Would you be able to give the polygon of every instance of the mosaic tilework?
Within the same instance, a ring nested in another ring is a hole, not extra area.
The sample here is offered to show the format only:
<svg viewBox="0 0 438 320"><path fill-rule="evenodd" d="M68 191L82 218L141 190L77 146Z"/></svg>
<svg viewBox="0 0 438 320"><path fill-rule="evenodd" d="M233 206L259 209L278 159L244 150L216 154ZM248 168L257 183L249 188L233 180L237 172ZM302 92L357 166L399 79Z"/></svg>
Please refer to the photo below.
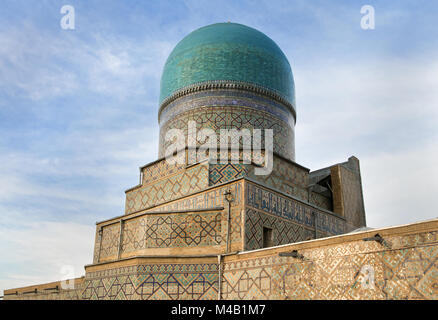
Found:
<svg viewBox="0 0 438 320"><path fill-rule="evenodd" d="M324 196L315 192L311 192L310 197L310 203L315 205L321 208L331 211L333 211L333 204L332 199Z"/></svg>
<svg viewBox="0 0 438 320"><path fill-rule="evenodd" d="M245 241L244 250L251 250L263 248L263 227L267 227L273 229L273 244L274 246L302 241L314 238L314 230L309 229L295 223L251 209L247 209L245 215Z"/></svg>
<svg viewBox="0 0 438 320"><path fill-rule="evenodd" d="M169 164L165 159L146 167L142 169L143 175L142 180L142 184L145 185L177 172L182 170L185 168L185 164Z"/></svg>
<svg viewBox="0 0 438 320"><path fill-rule="evenodd" d="M221 211L194 213L181 213L170 214L167 212L198 210L224 207L229 205L223 203L225 190L230 190L234 200L231 204L231 218L230 239L232 244L241 244L242 222L241 212L242 200L242 182L238 181L233 183L159 206L149 209L155 213L143 215L127 220L123 223L122 242L120 253L122 257L141 254L143 250L150 248L189 247L215 246L223 244L227 224L226 220L225 209ZM118 255L120 234L120 222L102 227L102 237L99 236L99 224L97 228L93 261L94 263L116 259ZM163 214L156 213L163 212Z"/></svg>
<svg viewBox="0 0 438 320"><path fill-rule="evenodd" d="M230 237L231 243L239 243L242 241L241 237L242 219L241 215L242 197L242 182L239 181L234 183L217 188L192 196L152 209L154 211L160 212L185 210L200 209L205 209L217 207L227 207L229 203L224 203L224 194L227 190L231 191L233 198L233 202L231 202L231 220ZM226 228L226 220L222 219L222 232L225 232Z"/></svg>
<svg viewBox="0 0 438 320"><path fill-rule="evenodd" d="M382 231L385 241L383 245L375 241L363 241L361 236L339 243L335 241L326 241L319 246L299 247L292 245L265 251L265 256L258 256L260 252L250 253L226 259L222 266L221 299L351 299L423 299L438 300L438 231L414 231L432 227L432 221L409 229L402 227L398 229ZM214 263L195 263L141 263L137 265L104 269L100 271L87 272L84 281L73 291L56 293L52 292L48 293L9 295L4 299L194 299L216 299L218 291L218 265ZM303 259L279 256L278 252L286 252L297 248Z"/></svg>
<svg viewBox="0 0 438 320"><path fill-rule="evenodd" d="M317 226L318 232L321 232L334 235L344 233L345 223L343 219L308 206L298 201L260 187L250 182L248 182L245 189L246 195L246 201L248 206L292 221L299 224L302 224L307 227L314 228L314 220L312 216L312 212L315 212L317 217Z"/></svg>
<svg viewBox="0 0 438 320"><path fill-rule="evenodd" d="M273 169L269 175L255 175L252 170L248 176L252 179L258 181L267 186L269 186L286 193L307 201L308 193L306 189L308 185L308 173L306 169L296 166L285 160L274 156Z"/></svg>
<svg viewBox="0 0 438 320"><path fill-rule="evenodd" d="M162 215L144 216L137 219L132 219L125 222L123 233L122 252L127 253L147 248L185 247L190 246L200 246L217 245L221 243L221 213L203 213L201 214L184 214Z"/></svg>
<svg viewBox="0 0 438 320"><path fill-rule="evenodd" d="M262 129L273 129L274 151L287 158L294 159L294 132L291 126L279 119L265 112L242 106L229 106L227 107L203 107L181 113L178 117L171 119L160 127L159 154L160 157L164 155L164 151L170 146L171 142L165 142L165 136L166 132L171 129L182 129L187 138L188 121L195 121L197 125L197 130L206 129L211 129L215 131L218 137L217 145L220 145L219 137L220 135L220 129L241 129L245 128L251 131L253 128ZM262 136L262 145L264 145L263 134Z"/></svg>
<svg viewBox="0 0 438 320"><path fill-rule="evenodd" d="M141 265L97 272L87 274L82 295L82 299L90 299L94 300L107 299L129 300L133 299L152 300L158 299L161 300L167 299L176 300L188 299L192 300L213 299L217 299L217 292L218 272L217 264L162 264L160 265L152 264L150 265Z"/></svg>
<svg viewBox="0 0 438 320"><path fill-rule="evenodd" d="M224 200L224 195L225 191L230 190L233 196L234 201L232 203L232 207L239 206L242 204L242 182L238 181L221 187L216 188L191 196L189 196L183 199L174 201L168 204L162 205L152 209L154 211L160 212L188 210L193 210L206 209L218 207L224 207L226 204Z"/></svg>
<svg viewBox="0 0 438 320"><path fill-rule="evenodd" d="M117 257L119 244L120 232L120 224L114 224L103 228L101 242L95 244L95 247L99 248L100 254L98 252L99 260L101 261L105 259L113 257Z"/></svg>
<svg viewBox="0 0 438 320"><path fill-rule="evenodd" d="M223 183L230 180L242 177L247 175L249 169L248 165L240 164L234 164L231 163L227 164L209 164L209 185L211 186L217 184Z"/></svg>
<svg viewBox="0 0 438 320"><path fill-rule="evenodd" d="M306 201L309 195L307 190L308 182L308 171L278 157L274 156L274 161L272 173L268 175L254 175L254 165L234 164L210 164L209 169L209 184L213 185L244 176L247 176L253 180L261 182L263 185L271 187ZM332 211L332 200L314 192L310 192L311 199L310 203L327 210ZM263 164L263 153L262 157L256 161ZM242 160L242 153L240 156Z"/></svg>
<svg viewBox="0 0 438 320"><path fill-rule="evenodd" d="M125 213L127 214L151 207L164 202L168 201L202 190L208 186L208 166L200 164L189 168L182 172L161 180L155 182L155 183L131 190L127 192L126 196Z"/></svg>
<svg viewBox="0 0 438 320"><path fill-rule="evenodd" d="M284 105L264 96L255 94L247 91L225 90L216 89L214 90L201 91L194 93L185 95L181 97L169 104L159 112L159 123L160 125L186 111L206 106L207 105L211 108L229 106L239 106L248 107L269 113L277 118L287 123L292 127L295 125L295 120L289 108Z"/></svg>
<svg viewBox="0 0 438 320"><path fill-rule="evenodd" d="M304 260L285 257L280 257L276 254L265 257L242 260L225 264L222 285L222 298L227 299L434 299L438 299L438 260L437 231L410 236L388 237L388 241L392 243L392 249L386 249L375 242L356 241L327 247L301 250ZM403 242L402 247L396 247L396 242ZM371 269L374 278L368 277Z"/></svg>

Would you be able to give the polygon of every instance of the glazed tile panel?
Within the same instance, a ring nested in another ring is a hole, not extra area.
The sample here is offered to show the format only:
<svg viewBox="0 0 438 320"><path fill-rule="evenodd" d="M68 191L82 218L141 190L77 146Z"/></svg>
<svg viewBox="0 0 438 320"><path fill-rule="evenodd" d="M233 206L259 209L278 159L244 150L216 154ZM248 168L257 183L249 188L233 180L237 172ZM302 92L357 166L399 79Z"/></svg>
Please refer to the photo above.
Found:
<svg viewBox="0 0 438 320"><path fill-rule="evenodd" d="M167 176L174 174L185 169L185 163L181 164L169 164L164 158L163 160L143 168L142 173L143 174L142 179L142 184L147 185L155 181Z"/></svg>
<svg viewBox="0 0 438 320"><path fill-rule="evenodd" d="M254 175L254 164L231 163L227 164L209 164L209 184L210 186L226 182L241 177L248 177L256 181L260 182L264 185L270 187L306 201L309 195L307 190L308 182L308 173L306 169L302 168L274 155L273 170L269 175ZM310 197L311 203L321 208L332 211L332 199L323 196L312 191ZM264 159L257 162L263 164ZM242 154L239 158L242 159Z"/></svg>
<svg viewBox="0 0 438 320"><path fill-rule="evenodd" d="M278 157L274 156L273 169L269 175L255 175L253 170L249 172L248 176L253 180L261 182L262 184L273 188L303 200L307 200L308 194L306 189L308 185L308 174L307 170L291 163ZM323 205L322 208L326 208Z"/></svg>
<svg viewBox="0 0 438 320"><path fill-rule="evenodd" d="M209 185L211 186L229 181L235 179L243 177L247 175L250 169L249 165L245 165L240 163L234 164L231 163L227 164L209 164Z"/></svg>
<svg viewBox="0 0 438 320"><path fill-rule="evenodd" d="M153 214L148 214L127 220L123 223L122 242L120 253L123 257L142 254L144 250L151 248L170 248L199 247L215 246L223 244L226 227L226 216L222 214L224 210L209 212L168 213L174 211L180 211L201 210L224 207L224 192L230 189L234 200L231 204L231 221L230 236L231 244L238 245L242 243L242 219L241 214L242 198L242 182L238 181L221 187L216 188L153 208ZM93 261L95 263L117 259L119 253L120 229L120 221L107 225L103 225L101 235L99 235L99 225L97 227Z"/></svg>
<svg viewBox="0 0 438 320"><path fill-rule="evenodd" d="M96 260L101 261L109 259L113 259L117 258L120 238L120 224L113 224L102 229L101 238L99 242L94 246L98 249Z"/></svg>
<svg viewBox="0 0 438 320"><path fill-rule="evenodd" d="M174 118L184 112L208 105L210 108L225 106L236 106L249 107L261 111L266 112L282 120L287 123L292 127L295 125L295 120L289 108L280 103L279 103L272 99L246 91L228 90L207 90L185 95L179 98L168 105L159 113L159 124L161 125Z"/></svg>
<svg viewBox="0 0 438 320"><path fill-rule="evenodd" d="M242 181L237 181L223 186L210 189L198 194L194 195L188 196L182 199L176 200L170 203L162 205L152 209L153 211L166 212L170 211L193 210L197 210L221 207L224 207L225 205L224 195L225 191L230 190L233 196L234 201L232 203L232 207L236 207L242 204Z"/></svg>
<svg viewBox="0 0 438 320"><path fill-rule="evenodd" d="M160 126L159 156L162 157L165 151L172 143L171 141L166 141L165 136L169 129L178 129L183 131L187 142L188 121L192 121L196 122L197 130L210 129L214 131L218 138L217 145L220 146L220 142L219 138L221 129L249 129L252 134L252 129L273 129L273 151L289 159L294 159L294 134L293 127L280 119L266 112L247 107L239 106L234 106L216 107L206 106L184 112L177 117L171 119ZM262 133L262 146L264 146L264 136Z"/></svg>
<svg viewBox="0 0 438 320"><path fill-rule="evenodd" d="M188 169L150 184L128 191L126 195L125 213L128 214L149 208L165 202L170 201L195 192L200 191L207 187L208 187L208 166L203 164L199 164Z"/></svg>
<svg viewBox="0 0 438 320"><path fill-rule="evenodd" d="M245 212L245 242L244 246L245 250L253 250L263 248L263 227L271 228L273 231L273 246L281 245L291 243L302 241L309 239L313 239L315 234L314 230L308 228L304 228L303 226L293 222L258 211L251 209L247 209Z"/></svg>
<svg viewBox="0 0 438 320"><path fill-rule="evenodd" d="M388 299L438 299L438 260L437 231L404 236L394 236L386 238L391 244L391 248L384 248L376 242L355 241L327 247L300 250L300 254L304 255L304 260L287 257L280 257L276 254L259 258L253 258L225 263L222 284L222 299Z"/></svg>
<svg viewBox="0 0 438 320"><path fill-rule="evenodd" d="M82 294L82 299L90 300L130 300L134 299L149 300L192 300L215 299L217 298L218 269L217 264L209 264L154 264L140 265L107 270L99 272L87 273Z"/></svg>
<svg viewBox="0 0 438 320"><path fill-rule="evenodd" d="M200 246L211 246L221 244L221 213L198 213L196 214L151 215L129 220L124 223L122 247L122 254L133 252L140 253L142 249L153 248L158 248Z"/></svg>
<svg viewBox="0 0 438 320"><path fill-rule="evenodd" d="M317 231L330 235L343 234L345 229L345 220L340 217L330 214L307 205L294 199L270 190L261 187L251 182L247 182L245 187L246 197L246 204L252 208L276 216L286 219L309 228L315 229L314 217L312 213L316 213L317 227Z"/></svg>
<svg viewBox="0 0 438 320"><path fill-rule="evenodd" d="M333 203L332 199L322 195L315 192L311 192L310 199L310 203L324 209L331 211L333 211Z"/></svg>

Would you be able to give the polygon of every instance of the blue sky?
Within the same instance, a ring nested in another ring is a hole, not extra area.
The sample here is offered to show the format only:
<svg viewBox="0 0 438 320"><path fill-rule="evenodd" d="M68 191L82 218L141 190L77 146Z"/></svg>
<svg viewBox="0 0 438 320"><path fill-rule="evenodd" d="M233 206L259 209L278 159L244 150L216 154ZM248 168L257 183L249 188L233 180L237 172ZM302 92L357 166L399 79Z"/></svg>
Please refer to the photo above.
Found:
<svg viewBox="0 0 438 320"><path fill-rule="evenodd" d="M59 272L64 265L74 265L76 277L84 273L83 266L92 261L95 222L122 214L124 209L124 190L138 183L138 167L156 159L158 134L157 117L160 75L166 58L177 42L194 29L213 23L231 21L254 27L271 37L285 53L291 63L296 83L297 109L296 146L297 162L313 170L346 160L351 154L360 158L368 226L375 227L398 225L437 217L433 199L438 189L437 152L438 89L438 3L434 1L216 1L81 1L77 0L47 1L3 0L0 6L0 254L0 289L58 280L64 276ZM64 30L60 27L61 7L66 4L73 5L76 11L75 30ZM360 8L367 4L375 7L375 30L362 30Z"/></svg>

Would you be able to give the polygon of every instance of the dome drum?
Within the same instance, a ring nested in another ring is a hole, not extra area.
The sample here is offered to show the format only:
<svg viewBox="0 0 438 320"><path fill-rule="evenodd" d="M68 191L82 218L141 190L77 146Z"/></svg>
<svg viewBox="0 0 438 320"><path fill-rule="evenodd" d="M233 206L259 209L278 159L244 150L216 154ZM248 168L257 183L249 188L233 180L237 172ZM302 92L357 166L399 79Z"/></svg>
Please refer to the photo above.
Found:
<svg viewBox="0 0 438 320"><path fill-rule="evenodd" d="M195 30L179 42L168 57L162 74L160 90L160 106L158 117L160 128L159 156L163 157L170 142L164 140L168 130L178 129L183 131L187 143L189 121L196 121L197 129L212 129L217 135L221 129L273 129L273 152L292 161L295 161L294 140L294 128L296 120L295 91L293 76L288 60L277 44L264 34L252 28L237 23L218 23Z"/></svg>

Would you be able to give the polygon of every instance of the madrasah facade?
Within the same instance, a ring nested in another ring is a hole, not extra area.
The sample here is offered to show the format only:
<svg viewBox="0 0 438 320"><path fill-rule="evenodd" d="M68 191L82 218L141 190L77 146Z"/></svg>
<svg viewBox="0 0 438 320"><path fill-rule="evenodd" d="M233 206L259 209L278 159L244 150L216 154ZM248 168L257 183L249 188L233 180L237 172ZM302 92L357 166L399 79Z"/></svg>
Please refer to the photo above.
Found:
<svg viewBox="0 0 438 320"><path fill-rule="evenodd" d="M365 213L359 160L353 156L341 163L313 171L295 162L295 125L297 118L294 81L290 64L281 49L266 35L252 28L237 23L218 23L195 30L178 43L168 58L162 72L158 118L160 129L158 160L140 167L140 183L126 191L125 213L96 224L93 262L85 266L85 276L74 279L5 290L4 299L330 299L438 299L438 219L389 228L371 229L366 227ZM260 137L261 149L246 150L242 137L237 136L236 157L232 159L227 152L226 161L218 161L219 155L203 148L206 139L196 139L197 132L208 132L218 147L221 134L226 129L250 133L250 139L259 130L272 133L269 140L266 134ZM259 170L267 167L269 161L269 169L261 175ZM171 130L179 133L169 140Z"/></svg>

